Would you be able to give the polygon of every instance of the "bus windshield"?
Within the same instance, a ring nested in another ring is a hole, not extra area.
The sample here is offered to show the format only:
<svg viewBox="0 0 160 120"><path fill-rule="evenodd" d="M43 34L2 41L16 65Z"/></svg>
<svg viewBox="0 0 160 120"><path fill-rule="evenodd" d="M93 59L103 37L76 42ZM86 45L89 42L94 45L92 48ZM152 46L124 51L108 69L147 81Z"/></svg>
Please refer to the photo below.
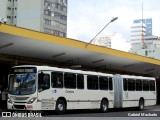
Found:
<svg viewBox="0 0 160 120"><path fill-rule="evenodd" d="M9 80L9 93L15 95L26 95L34 93L36 90L36 73L20 73L22 74L18 74L10 75Z"/></svg>

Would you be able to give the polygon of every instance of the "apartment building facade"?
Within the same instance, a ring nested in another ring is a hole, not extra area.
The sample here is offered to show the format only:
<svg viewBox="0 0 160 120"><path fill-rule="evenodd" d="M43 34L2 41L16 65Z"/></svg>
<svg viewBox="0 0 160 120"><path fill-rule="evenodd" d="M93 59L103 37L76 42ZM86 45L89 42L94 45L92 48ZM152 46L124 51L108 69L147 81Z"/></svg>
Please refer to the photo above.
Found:
<svg viewBox="0 0 160 120"><path fill-rule="evenodd" d="M29 29L42 32L59 36L64 37L68 36L67 35L67 0L0 0L0 18L4 18L7 19L7 24L8 24Z"/></svg>

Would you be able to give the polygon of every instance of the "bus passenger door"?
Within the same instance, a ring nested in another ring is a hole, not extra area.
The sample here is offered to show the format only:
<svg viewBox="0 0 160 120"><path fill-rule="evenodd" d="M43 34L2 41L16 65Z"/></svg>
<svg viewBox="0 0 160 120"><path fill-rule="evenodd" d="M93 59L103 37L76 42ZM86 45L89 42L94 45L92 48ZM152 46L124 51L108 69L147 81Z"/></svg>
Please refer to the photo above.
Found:
<svg viewBox="0 0 160 120"><path fill-rule="evenodd" d="M117 108L121 108L122 106L123 98L122 85L122 80L123 80L121 76L119 75L115 75L114 78L114 106L112 107Z"/></svg>
<svg viewBox="0 0 160 120"><path fill-rule="evenodd" d="M41 71L38 75L38 89L37 98L38 100L37 105L38 109L43 110L53 110L54 106L54 102L51 95L51 90L50 85L51 87L50 83L51 79L50 81L50 72L45 71Z"/></svg>

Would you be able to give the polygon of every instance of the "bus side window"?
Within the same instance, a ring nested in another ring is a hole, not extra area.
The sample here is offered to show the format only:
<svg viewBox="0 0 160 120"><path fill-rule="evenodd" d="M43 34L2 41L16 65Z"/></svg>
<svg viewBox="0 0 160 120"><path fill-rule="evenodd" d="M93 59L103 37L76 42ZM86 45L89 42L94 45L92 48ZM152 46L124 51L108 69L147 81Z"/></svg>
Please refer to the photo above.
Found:
<svg viewBox="0 0 160 120"><path fill-rule="evenodd" d="M72 73L65 73L64 76L64 82L65 88L69 88L74 89L76 88L76 74Z"/></svg>
<svg viewBox="0 0 160 120"><path fill-rule="evenodd" d="M38 90L45 90L50 88L50 75L49 74L39 73L38 78Z"/></svg>
<svg viewBox="0 0 160 120"><path fill-rule="evenodd" d="M55 88L63 88L63 73L59 72L52 72L51 75L51 79L52 87Z"/></svg>
<svg viewBox="0 0 160 120"><path fill-rule="evenodd" d="M84 76L80 74L78 74L77 77L77 89L84 89Z"/></svg>
<svg viewBox="0 0 160 120"><path fill-rule="evenodd" d="M142 80L136 80L136 91L142 91Z"/></svg>
<svg viewBox="0 0 160 120"><path fill-rule="evenodd" d="M155 81L149 81L150 85L150 91L155 91Z"/></svg>
<svg viewBox="0 0 160 120"><path fill-rule="evenodd" d="M108 90L108 85L109 81L108 83L108 78L106 77L99 77L99 80L100 90Z"/></svg>
<svg viewBox="0 0 160 120"><path fill-rule="evenodd" d="M123 87L124 91L127 91L128 90L128 86L127 82L128 80L127 79L123 79Z"/></svg>
<svg viewBox="0 0 160 120"><path fill-rule="evenodd" d="M147 80L143 80L143 91L149 91L149 81Z"/></svg>
<svg viewBox="0 0 160 120"><path fill-rule="evenodd" d="M135 80L131 79L128 79L128 91L135 91Z"/></svg>
<svg viewBox="0 0 160 120"><path fill-rule="evenodd" d="M88 75L87 78L87 88L93 90L98 90L98 76Z"/></svg>
<svg viewBox="0 0 160 120"><path fill-rule="evenodd" d="M107 78L109 79L109 90L113 90L113 86L112 77Z"/></svg>

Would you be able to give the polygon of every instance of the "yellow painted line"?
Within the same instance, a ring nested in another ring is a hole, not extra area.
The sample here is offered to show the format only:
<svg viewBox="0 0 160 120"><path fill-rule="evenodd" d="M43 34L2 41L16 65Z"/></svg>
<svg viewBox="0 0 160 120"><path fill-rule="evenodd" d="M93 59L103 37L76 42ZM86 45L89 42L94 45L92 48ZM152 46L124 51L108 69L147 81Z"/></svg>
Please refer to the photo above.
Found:
<svg viewBox="0 0 160 120"><path fill-rule="evenodd" d="M81 41L79 41L72 39L60 37L47 34L35 31L22 28L12 26L4 24L0 24L0 32L18 36L27 38L39 40L47 42L50 42L56 44L65 45L63 46L68 46L76 48L80 48L86 50L102 53L107 55L107 54L124 58L126 58L139 61L142 62L146 62L148 63L160 65L160 60L158 60L133 54L131 53L121 51L108 48L92 45L88 45L86 48L86 43Z"/></svg>

